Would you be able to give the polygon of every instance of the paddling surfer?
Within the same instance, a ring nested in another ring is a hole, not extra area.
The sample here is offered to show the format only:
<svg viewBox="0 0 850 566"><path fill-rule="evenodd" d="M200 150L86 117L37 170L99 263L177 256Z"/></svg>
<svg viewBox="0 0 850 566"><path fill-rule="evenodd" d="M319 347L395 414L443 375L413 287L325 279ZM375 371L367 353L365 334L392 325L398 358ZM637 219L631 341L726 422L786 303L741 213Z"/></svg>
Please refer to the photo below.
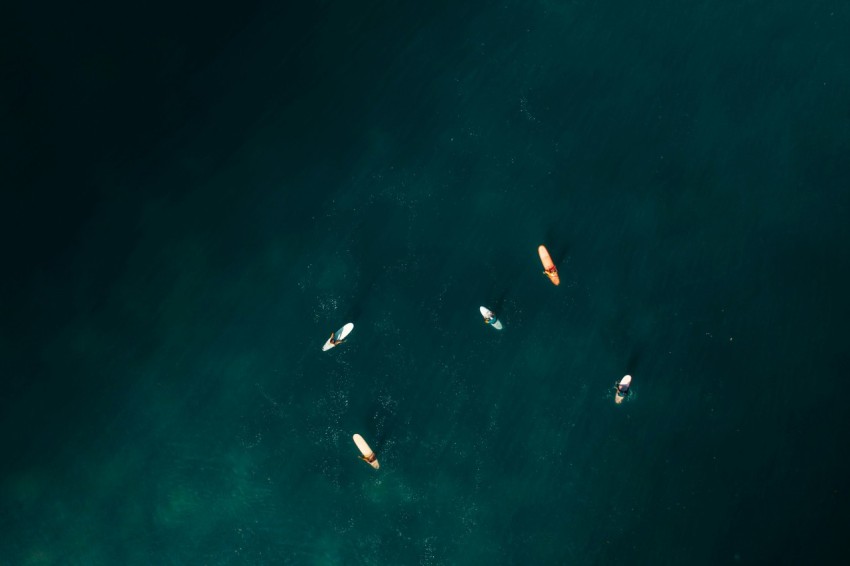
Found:
<svg viewBox="0 0 850 566"><path fill-rule="evenodd" d="M334 346L344 342L344 339L340 340L336 340L335 337L336 333L332 333L329 339L329 343Z"/></svg>
<svg viewBox="0 0 850 566"><path fill-rule="evenodd" d="M630 376L625 376L615 387L616 391L615 398L615 403L620 404L629 393L630 384L631 380Z"/></svg>
<svg viewBox="0 0 850 566"><path fill-rule="evenodd" d="M369 464L372 468L377 470L380 466L375 453L369 446L367 442L358 434L353 435L353 439L357 447L361 454L358 457L365 462Z"/></svg>
<svg viewBox="0 0 850 566"><path fill-rule="evenodd" d="M358 457L364 461L372 465L372 463L376 461L376 456L374 452L373 452L367 457L368 456L359 455Z"/></svg>

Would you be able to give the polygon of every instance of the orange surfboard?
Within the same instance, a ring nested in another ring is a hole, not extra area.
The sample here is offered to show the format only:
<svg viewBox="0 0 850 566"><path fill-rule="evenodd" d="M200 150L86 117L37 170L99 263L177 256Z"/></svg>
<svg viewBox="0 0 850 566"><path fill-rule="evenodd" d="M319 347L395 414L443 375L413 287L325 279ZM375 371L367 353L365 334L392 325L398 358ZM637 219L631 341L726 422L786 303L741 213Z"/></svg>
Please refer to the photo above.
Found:
<svg viewBox="0 0 850 566"><path fill-rule="evenodd" d="M552 260L548 251L544 245L540 245L538 248L538 253L545 270L544 272L553 284L557 286L560 282L560 280L557 269Z"/></svg>

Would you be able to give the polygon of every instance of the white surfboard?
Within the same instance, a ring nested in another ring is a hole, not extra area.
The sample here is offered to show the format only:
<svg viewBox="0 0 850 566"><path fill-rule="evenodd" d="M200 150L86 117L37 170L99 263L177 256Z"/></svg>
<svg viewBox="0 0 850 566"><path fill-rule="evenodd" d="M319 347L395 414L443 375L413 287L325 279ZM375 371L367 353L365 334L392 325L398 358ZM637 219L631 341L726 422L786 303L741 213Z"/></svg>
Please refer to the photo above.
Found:
<svg viewBox="0 0 850 566"><path fill-rule="evenodd" d="M485 321L489 323L494 329L500 330L503 328L502 323L496 318L494 313L485 307L481 305L480 310L481 315L484 317Z"/></svg>
<svg viewBox="0 0 850 566"><path fill-rule="evenodd" d="M358 434L354 434L353 437L354 442L361 453L364 460L377 470L380 466L375 454L365 440Z"/></svg>
<svg viewBox="0 0 850 566"><path fill-rule="evenodd" d="M615 394L615 402L618 404L622 403L625 396L629 389L632 377L629 375L625 375L620 381L617 386L617 390Z"/></svg>
<svg viewBox="0 0 850 566"><path fill-rule="evenodd" d="M334 333L331 338L328 339L321 349L324 351L326 351L336 346L340 342L346 338L352 331L354 327L353 323L348 323ZM333 337L334 343L330 342Z"/></svg>

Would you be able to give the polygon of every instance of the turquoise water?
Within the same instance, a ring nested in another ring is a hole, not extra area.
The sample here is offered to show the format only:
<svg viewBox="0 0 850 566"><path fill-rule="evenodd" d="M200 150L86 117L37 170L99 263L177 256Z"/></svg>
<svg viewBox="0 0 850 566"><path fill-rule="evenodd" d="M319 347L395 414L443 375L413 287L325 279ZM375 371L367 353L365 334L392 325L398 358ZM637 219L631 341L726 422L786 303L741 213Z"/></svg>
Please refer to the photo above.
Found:
<svg viewBox="0 0 850 566"><path fill-rule="evenodd" d="M258 3L239 10L173 8L124 14L98 10L15 8L0 51L14 86L0 101L8 128L2 142L9 166L2 341L2 447L0 564L525 564L840 563L847 559L847 458L842 452L848 418L835 390L847 361L848 197L850 9L846 3L635 3L578 1L410 5L325 3L296 10ZM543 276L535 248L543 242L559 266L562 284L555 288ZM382 465L377 473L358 459L351 435L357 431L371 443ZM329 333L352 320L356 328L344 345L322 354ZM615 406L612 386L627 372L634 376L630 398ZM492 308L506 327L499 333L482 323L478 306Z"/></svg>

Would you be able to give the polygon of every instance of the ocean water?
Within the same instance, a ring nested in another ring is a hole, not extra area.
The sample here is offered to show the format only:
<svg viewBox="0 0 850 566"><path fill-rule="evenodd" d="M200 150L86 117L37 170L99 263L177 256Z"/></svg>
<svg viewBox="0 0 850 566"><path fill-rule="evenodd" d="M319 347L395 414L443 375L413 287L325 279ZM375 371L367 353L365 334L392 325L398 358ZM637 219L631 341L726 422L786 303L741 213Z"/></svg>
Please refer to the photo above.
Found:
<svg viewBox="0 0 850 566"><path fill-rule="evenodd" d="M0 564L840 564L848 560L847 413L840 390L848 360L850 163L850 6L845 2L575 2L318 3L296 7L260 2L231 7L10 6L2 35L4 192L0 429ZM546 243L561 272L558 288L543 277L535 249ZM376 472L356 458L355 431L375 448L382 467ZM356 328L344 346L321 353L326 336L350 320ZM612 386L626 373L634 376L631 396L615 406ZM499 333L481 323L478 306L493 308L506 328Z"/></svg>

